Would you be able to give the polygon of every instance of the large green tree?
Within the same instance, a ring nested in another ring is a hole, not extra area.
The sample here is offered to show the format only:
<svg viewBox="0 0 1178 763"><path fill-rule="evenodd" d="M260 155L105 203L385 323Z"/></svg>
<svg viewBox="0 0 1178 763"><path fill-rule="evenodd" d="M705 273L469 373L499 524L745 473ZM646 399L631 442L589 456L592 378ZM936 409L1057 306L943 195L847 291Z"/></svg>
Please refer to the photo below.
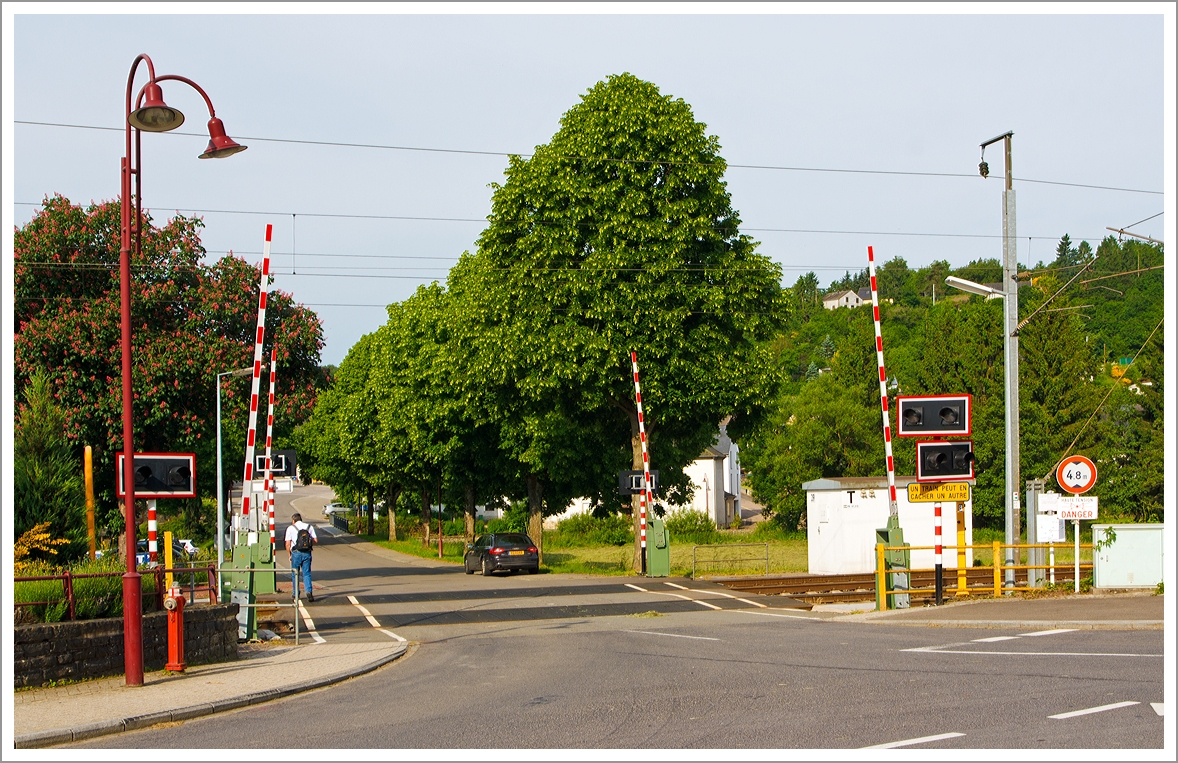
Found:
<svg viewBox="0 0 1178 763"><path fill-rule="evenodd" d="M755 251L755 242L739 232L739 219L723 179L726 164L719 154L719 143L692 114L688 104L631 75L621 73L595 85L562 117L559 131L528 160L512 157L504 184L495 186L491 216L474 255L465 256L451 273L450 291L464 303L476 377L496 387L505 445L526 467L533 524L539 521L542 484L574 471L604 492L619 464L616 447L596 448L598 458L564 466L570 448L596 433L607 441L628 443L629 467L641 468L641 447L629 352L638 352L652 460L672 493L687 487L681 470L711 442L725 416L749 414L767 392L769 367L759 343L773 332L784 309L778 266Z"/></svg>

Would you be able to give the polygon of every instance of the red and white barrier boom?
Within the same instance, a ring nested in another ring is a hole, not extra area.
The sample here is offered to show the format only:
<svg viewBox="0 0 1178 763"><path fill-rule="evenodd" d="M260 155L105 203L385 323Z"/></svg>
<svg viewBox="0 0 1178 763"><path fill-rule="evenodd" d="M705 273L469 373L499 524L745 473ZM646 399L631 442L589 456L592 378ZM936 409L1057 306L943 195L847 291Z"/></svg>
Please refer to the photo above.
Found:
<svg viewBox="0 0 1178 763"><path fill-rule="evenodd" d="M868 251L870 280L877 358L882 418L883 423L889 497L889 516L887 528L878 532L888 538L886 546L903 546L903 534L899 525L897 497L896 493L891 429L888 408L887 390L880 317L880 312L873 247L869 246ZM908 573L893 573L891 589L898 590L908 590ZM907 553L903 551L889 552L892 563L899 562L895 566L907 567ZM898 593L894 596L895 608L907 608L909 604L909 597L907 593Z"/></svg>
<svg viewBox="0 0 1178 763"><path fill-rule="evenodd" d="M256 515L261 512L255 511L255 518L251 520L250 512L251 494L254 466L261 366L263 349L264 331L272 232L272 225L268 224L266 228L261 275L259 285L259 303L253 359L253 368L249 420L246 445L241 511L237 529L238 539L242 532L258 532L259 524Z"/></svg>
<svg viewBox="0 0 1178 763"><path fill-rule="evenodd" d="M653 505L653 496L651 488L651 483L648 445L645 429L644 416L636 352L632 351L631 355L636 401L637 413L641 443L643 466L643 489L640 499L640 536L641 558L641 573L645 575L647 566L646 555L646 535L648 506Z"/></svg>
<svg viewBox="0 0 1178 763"><path fill-rule="evenodd" d="M272 439L274 419L275 386L276 374L276 350L272 348L270 363L270 370L267 423L267 432L265 446L265 489L267 510L269 522L269 532L271 549L272 553L275 548L275 515L274 506L275 484L273 475L272 452Z"/></svg>

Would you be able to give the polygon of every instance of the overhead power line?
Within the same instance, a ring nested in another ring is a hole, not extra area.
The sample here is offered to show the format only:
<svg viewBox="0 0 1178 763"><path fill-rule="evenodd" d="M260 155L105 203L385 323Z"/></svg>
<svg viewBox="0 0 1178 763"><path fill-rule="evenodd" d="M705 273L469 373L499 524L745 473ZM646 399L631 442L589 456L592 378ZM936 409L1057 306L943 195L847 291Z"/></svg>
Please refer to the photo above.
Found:
<svg viewBox="0 0 1178 763"><path fill-rule="evenodd" d="M533 157L534 153L494 151L333 141L323 141L238 135L239 140L313 146L355 148L413 152L504 157ZM726 163L726 168L733 169L895 176L962 178L978 178L977 173L959 173L792 166L782 165ZM1021 182L1124 192L1162 195L1163 191L1157 191L1081 183L1014 177L1015 182ZM676 160L642 160L565 155L561 158L639 164L684 165L706 166L713 163ZM104 131L123 132L125 128L23 120L14 120L14 124ZM168 135L205 138L204 134L172 131Z"/></svg>

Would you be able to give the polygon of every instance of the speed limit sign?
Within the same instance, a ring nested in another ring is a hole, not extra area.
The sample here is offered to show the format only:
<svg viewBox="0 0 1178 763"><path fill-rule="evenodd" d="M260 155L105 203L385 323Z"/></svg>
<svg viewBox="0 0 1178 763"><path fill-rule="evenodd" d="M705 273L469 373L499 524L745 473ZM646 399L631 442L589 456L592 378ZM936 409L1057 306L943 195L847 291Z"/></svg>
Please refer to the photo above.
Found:
<svg viewBox="0 0 1178 763"><path fill-rule="evenodd" d="M1056 471L1056 478L1059 485L1065 491L1075 494L1083 494L1090 490L1094 485L1097 479L1097 468L1091 459L1081 455L1073 455L1064 459L1059 465Z"/></svg>

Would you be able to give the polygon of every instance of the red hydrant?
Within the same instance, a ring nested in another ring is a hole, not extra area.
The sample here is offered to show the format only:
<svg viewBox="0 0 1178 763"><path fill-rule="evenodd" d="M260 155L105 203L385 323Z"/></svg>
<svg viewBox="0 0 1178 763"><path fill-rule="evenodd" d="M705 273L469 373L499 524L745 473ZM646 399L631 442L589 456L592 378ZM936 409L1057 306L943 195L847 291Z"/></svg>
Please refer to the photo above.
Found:
<svg viewBox="0 0 1178 763"><path fill-rule="evenodd" d="M185 600L179 587L172 587L164 601L164 606L168 613L168 660L164 670L171 672L182 672L186 670L186 664L184 660L184 622L183 613Z"/></svg>

